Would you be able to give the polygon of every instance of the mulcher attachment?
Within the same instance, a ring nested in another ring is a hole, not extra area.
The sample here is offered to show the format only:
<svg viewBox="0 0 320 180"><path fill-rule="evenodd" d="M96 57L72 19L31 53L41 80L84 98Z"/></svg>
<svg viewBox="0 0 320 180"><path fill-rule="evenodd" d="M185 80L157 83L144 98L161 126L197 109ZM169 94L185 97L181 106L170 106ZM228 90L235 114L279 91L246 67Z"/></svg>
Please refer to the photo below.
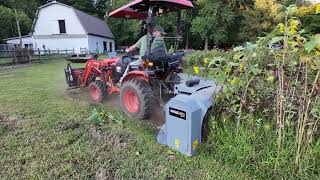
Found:
<svg viewBox="0 0 320 180"><path fill-rule="evenodd" d="M66 69L64 69L64 72L66 76L66 81L69 87L74 87L79 86L79 85L78 81L74 75L73 70L69 62Z"/></svg>

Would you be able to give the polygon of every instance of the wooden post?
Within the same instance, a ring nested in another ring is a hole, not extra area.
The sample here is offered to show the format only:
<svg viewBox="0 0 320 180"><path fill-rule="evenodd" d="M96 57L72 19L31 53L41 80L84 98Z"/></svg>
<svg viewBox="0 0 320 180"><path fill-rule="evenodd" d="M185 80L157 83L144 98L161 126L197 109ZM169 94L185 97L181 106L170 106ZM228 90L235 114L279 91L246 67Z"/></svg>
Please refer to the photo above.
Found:
<svg viewBox="0 0 320 180"><path fill-rule="evenodd" d="M48 56L50 57L51 52L49 48L48 52L49 50Z"/></svg>
<svg viewBox="0 0 320 180"><path fill-rule="evenodd" d="M16 49L12 48L12 53L13 57L12 62L14 64L16 64L16 60L15 57L16 59L15 54L15 50Z"/></svg>
<svg viewBox="0 0 320 180"><path fill-rule="evenodd" d="M75 54L74 47L73 49L73 54Z"/></svg>
<svg viewBox="0 0 320 180"><path fill-rule="evenodd" d="M31 63L31 61L29 49L25 49L27 50L27 54L28 62Z"/></svg>
<svg viewBox="0 0 320 180"><path fill-rule="evenodd" d="M38 47L39 60L40 62L41 60L41 53L39 48Z"/></svg>

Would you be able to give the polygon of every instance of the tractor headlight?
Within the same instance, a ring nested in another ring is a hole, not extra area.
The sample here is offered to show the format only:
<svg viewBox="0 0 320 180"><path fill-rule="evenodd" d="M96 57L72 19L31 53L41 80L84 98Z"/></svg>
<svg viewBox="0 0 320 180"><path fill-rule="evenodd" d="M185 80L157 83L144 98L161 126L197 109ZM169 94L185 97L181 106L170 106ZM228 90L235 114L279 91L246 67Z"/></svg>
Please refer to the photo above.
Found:
<svg viewBox="0 0 320 180"><path fill-rule="evenodd" d="M122 68L118 66L116 68L116 72L119 73L121 73Z"/></svg>
<svg viewBox="0 0 320 180"><path fill-rule="evenodd" d="M154 65L154 63L149 61L144 61L143 66L146 68L155 66Z"/></svg>

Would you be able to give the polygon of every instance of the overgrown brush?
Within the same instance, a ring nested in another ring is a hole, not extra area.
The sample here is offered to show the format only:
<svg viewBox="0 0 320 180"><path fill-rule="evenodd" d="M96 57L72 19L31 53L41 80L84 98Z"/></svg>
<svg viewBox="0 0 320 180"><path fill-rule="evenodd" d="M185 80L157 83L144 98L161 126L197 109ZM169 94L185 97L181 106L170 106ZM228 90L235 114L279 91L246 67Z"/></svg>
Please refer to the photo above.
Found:
<svg viewBox="0 0 320 180"><path fill-rule="evenodd" d="M214 114L211 124L213 130L211 134L217 144L215 148L215 152L224 156L221 160L231 163L241 164L240 168L244 170L250 170L256 173L260 172L277 177L312 177L319 176L320 170L319 156L320 156L319 146L320 90L320 34L306 34L300 21L295 15L298 11L297 7L291 6L283 11L284 23L280 23L276 29L265 37L258 40L256 44L248 43L243 47L236 47L233 52L210 51L206 52L196 52L187 58L187 65L195 66L194 70L201 69L193 73L214 79L224 87L222 92L216 96Z"/></svg>

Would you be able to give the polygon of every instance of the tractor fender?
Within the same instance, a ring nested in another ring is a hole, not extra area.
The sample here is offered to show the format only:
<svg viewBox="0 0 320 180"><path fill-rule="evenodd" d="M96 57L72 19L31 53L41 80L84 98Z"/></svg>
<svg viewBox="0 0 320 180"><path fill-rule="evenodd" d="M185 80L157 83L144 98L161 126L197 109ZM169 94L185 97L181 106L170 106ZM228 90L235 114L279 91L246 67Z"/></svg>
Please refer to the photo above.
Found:
<svg viewBox="0 0 320 180"><path fill-rule="evenodd" d="M121 83L122 84L127 81L133 79L140 79L148 83L149 83L149 79L147 74L143 71L130 71L123 79Z"/></svg>

